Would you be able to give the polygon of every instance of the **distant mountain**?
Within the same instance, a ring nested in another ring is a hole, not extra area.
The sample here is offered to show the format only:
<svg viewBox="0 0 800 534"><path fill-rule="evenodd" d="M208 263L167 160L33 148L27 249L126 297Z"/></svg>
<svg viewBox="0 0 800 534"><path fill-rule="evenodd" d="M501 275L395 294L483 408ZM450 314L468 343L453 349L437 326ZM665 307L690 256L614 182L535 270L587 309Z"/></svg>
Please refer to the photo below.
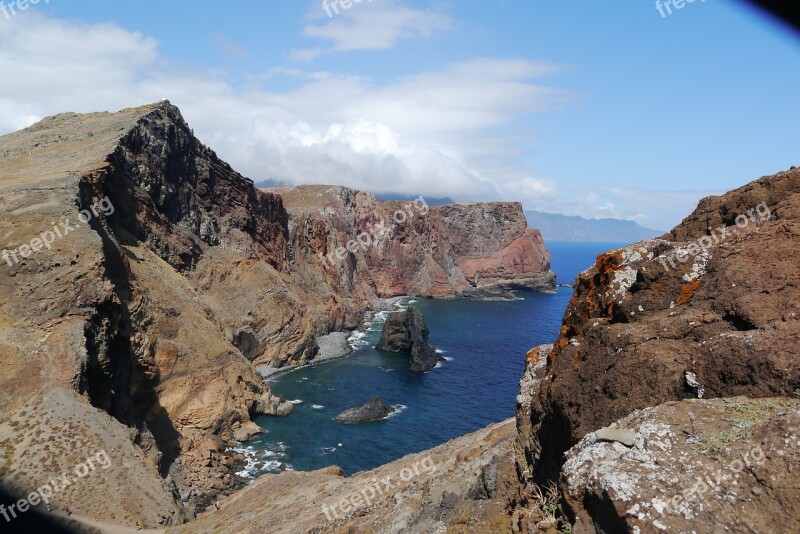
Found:
<svg viewBox="0 0 800 534"><path fill-rule="evenodd" d="M374 194L377 201L414 201L419 196L385 193L387 194ZM455 201L449 197L423 197L426 203L430 206L439 206L455 204Z"/></svg>
<svg viewBox="0 0 800 534"><path fill-rule="evenodd" d="M633 221L607 218L603 219L588 219L578 216L571 216L533 211L524 211L529 226L540 230L545 240L558 241L616 242L624 242L631 243L664 235L664 231L645 228Z"/></svg>
<svg viewBox="0 0 800 534"><path fill-rule="evenodd" d="M263 189L275 187L284 187L293 185L288 182L281 180L271 179L267 179L253 184L256 189Z"/></svg>

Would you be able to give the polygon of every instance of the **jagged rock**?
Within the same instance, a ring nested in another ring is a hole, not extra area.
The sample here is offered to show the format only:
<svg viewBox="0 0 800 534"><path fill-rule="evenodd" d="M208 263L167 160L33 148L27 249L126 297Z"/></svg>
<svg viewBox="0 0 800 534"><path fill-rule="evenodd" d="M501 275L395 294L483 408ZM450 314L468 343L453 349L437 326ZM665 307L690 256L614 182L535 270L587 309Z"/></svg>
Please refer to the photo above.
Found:
<svg viewBox="0 0 800 534"><path fill-rule="evenodd" d="M507 202L458 204L443 206L428 206L422 198L414 202L377 201L373 194L336 186L296 186L266 190L280 195L290 215L290 234L295 255L309 271L315 266L321 268L314 276L338 287L383 298L407 295L446 297L465 295L481 290L523 290L554 291L555 275L550 270L550 256L539 231L529 228L520 203Z"/></svg>
<svg viewBox="0 0 800 534"><path fill-rule="evenodd" d="M669 402L656 407L637 411L618 422L619 426L633 429L640 438L631 449L616 442L598 441L590 433L568 452L561 472L565 511L576 523L575 533L628 532L800 532L800 487L797 483L797 472L800 467L800 400L783 398L757 399L738 398Z"/></svg>
<svg viewBox="0 0 800 534"><path fill-rule="evenodd" d="M292 411L292 404L282 400L268 391L264 393L258 398L254 399L250 402L248 412L252 418L260 415L277 415L282 416L289 415Z"/></svg>
<svg viewBox="0 0 800 534"><path fill-rule="evenodd" d="M348 424L358 424L386 419L385 418L397 410L389 405L382 399L378 396L374 396L368 403L360 407L347 409L334 418L336 422Z"/></svg>
<svg viewBox="0 0 800 534"><path fill-rule="evenodd" d="M429 332L422 315L418 308L411 306L407 310L390 315L384 324L381 337L376 347L377 350L411 354L411 370L417 372L425 372L435 367L437 363L443 360L429 342Z"/></svg>
<svg viewBox="0 0 800 534"><path fill-rule="evenodd" d="M517 407L520 449L518 455L520 473L544 481L558 477L564 452L588 434L639 409L688 398L791 396L800 381L800 258L795 252L800 238L800 168L761 179L722 196L704 199L693 214L663 238L634 244L599 256L594 266L580 274L558 338L538 379L529 381Z"/></svg>

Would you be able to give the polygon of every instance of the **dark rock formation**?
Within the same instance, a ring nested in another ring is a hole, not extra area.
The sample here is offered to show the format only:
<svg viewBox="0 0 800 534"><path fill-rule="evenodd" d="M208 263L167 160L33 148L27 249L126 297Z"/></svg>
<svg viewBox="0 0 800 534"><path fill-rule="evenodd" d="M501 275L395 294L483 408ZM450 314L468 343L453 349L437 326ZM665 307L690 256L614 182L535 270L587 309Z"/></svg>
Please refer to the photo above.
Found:
<svg viewBox="0 0 800 534"><path fill-rule="evenodd" d="M360 407L350 408L338 415L333 419L337 422L347 424L358 424L381 420L385 418L397 410L389 405L382 399L378 396L374 396L368 403Z"/></svg>
<svg viewBox="0 0 800 534"><path fill-rule="evenodd" d="M418 308L411 306L407 310L390 315L384 324L382 334L375 349L393 352L411 354L411 370L417 372L425 372L435 367L437 363L443 360L429 342L429 332L421 312Z"/></svg>
<svg viewBox="0 0 800 534"><path fill-rule="evenodd" d="M800 384L800 264L796 251L800 240L800 168L759 180L725 195L703 200L694 214L661 239L643 242L598 256L596 265L579 276L556 344L535 349L529 355L517 407L517 464L523 482L545 482L575 475L562 469L564 453L589 434L638 410L684 399L727 397L793 397ZM608 504L617 500L613 495L585 510L577 493L570 503L572 513L602 530L615 531L620 524L604 522L610 517L618 517ZM605 447L626 448L616 437L629 441L627 433L615 433ZM655 530L652 521L642 532ZM740 505L731 503L726 514Z"/></svg>
<svg viewBox="0 0 800 534"><path fill-rule="evenodd" d="M255 332L250 326L244 326L235 332L233 343L249 361L253 361L262 352L262 348Z"/></svg>

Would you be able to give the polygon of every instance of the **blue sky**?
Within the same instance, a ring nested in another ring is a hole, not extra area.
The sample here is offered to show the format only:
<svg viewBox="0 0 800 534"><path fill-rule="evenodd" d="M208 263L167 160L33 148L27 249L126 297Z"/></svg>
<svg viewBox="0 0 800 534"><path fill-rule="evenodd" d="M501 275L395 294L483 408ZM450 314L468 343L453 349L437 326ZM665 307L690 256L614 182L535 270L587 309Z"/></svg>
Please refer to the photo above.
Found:
<svg viewBox="0 0 800 534"><path fill-rule="evenodd" d="M646 226L667 230L679 222L704 195L717 194L800 163L796 125L800 116L800 38L734 0L698 0L663 18L653 2L517 0L407 1L365 0L329 18L319 0L213 2L140 0L135 2L44 0L26 11L0 20L0 132L14 131L55 112L115 110L165 98L179 106L197 134L240 171L257 181L270 178L293 183L336 183L374 191L475 200L520 200L530 209L594 217L631 218Z"/></svg>

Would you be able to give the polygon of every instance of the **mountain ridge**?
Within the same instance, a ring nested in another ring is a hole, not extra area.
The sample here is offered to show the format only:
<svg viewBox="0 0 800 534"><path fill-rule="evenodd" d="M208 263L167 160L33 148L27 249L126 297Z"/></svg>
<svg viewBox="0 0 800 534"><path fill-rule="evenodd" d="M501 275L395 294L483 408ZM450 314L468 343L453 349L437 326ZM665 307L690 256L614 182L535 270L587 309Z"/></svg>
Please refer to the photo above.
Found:
<svg viewBox="0 0 800 534"><path fill-rule="evenodd" d="M540 229L546 241L570 241L631 243L664 235L664 231L645 228L631 220L604 218L599 219L595 218L587 219L583 217L552 213L546 213L533 210L525 210L525 216L531 226Z"/></svg>

